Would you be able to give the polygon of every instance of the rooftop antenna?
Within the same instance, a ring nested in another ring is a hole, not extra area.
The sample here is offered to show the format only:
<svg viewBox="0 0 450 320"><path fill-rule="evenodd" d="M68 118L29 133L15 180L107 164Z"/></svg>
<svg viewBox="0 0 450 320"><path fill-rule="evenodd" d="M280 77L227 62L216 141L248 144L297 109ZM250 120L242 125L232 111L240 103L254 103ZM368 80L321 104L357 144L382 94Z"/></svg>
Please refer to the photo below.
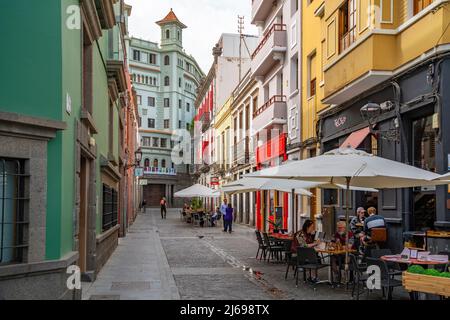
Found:
<svg viewBox="0 0 450 320"><path fill-rule="evenodd" d="M238 14L238 32L240 36L239 51L239 83L241 82L242 78L242 42L244 39L243 31L244 29L244 21L245 17L243 16L239 16Z"/></svg>

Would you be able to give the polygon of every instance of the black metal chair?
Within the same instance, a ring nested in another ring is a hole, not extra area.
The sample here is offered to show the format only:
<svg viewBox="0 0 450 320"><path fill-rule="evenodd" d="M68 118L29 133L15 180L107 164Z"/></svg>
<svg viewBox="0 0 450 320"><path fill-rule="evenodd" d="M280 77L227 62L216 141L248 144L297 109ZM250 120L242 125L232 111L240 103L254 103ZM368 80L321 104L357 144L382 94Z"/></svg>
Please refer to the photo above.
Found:
<svg viewBox="0 0 450 320"><path fill-rule="evenodd" d="M291 249L293 240L289 240L285 242L285 248L284 252L285 256L285 261L287 265L285 276L285 279L287 279L290 267L294 269L292 270L296 270L297 264L297 255L296 253L292 253ZM294 276L296 276L296 273L294 273Z"/></svg>
<svg viewBox="0 0 450 320"><path fill-rule="evenodd" d="M358 264L358 259L355 255L351 254L349 254L350 263L349 269L351 270L349 271L353 273L353 283L352 292L351 296L354 297L355 295L355 289L356 291L356 299L359 300L359 297L361 293L360 286L361 283L362 285L362 289L366 288L366 284L368 277L367 272L366 274L367 268L367 264L359 263Z"/></svg>
<svg viewBox="0 0 450 320"><path fill-rule="evenodd" d="M260 232L257 229L255 232L258 243L258 250L256 255L256 259L258 259L258 256L261 251L260 260L262 260L263 256L265 260L266 258L266 253L267 247L264 242Z"/></svg>
<svg viewBox="0 0 450 320"><path fill-rule="evenodd" d="M298 278L299 270L303 270L303 276L305 284L306 282L306 271L308 270L312 271L313 270L317 272L323 268L329 267L329 264L324 264L319 257L316 252L314 248L302 247L297 247L297 260L296 285L298 288ZM314 283L312 288L316 289L316 285L320 283Z"/></svg>
<svg viewBox="0 0 450 320"><path fill-rule="evenodd" d="M197 213L195 213L192 215L193 219L193 226L200 226L200 220L201 222L200 215Z"/></svg>
<svg viewBox="0 0 450 320"><path fill-rule="evenodd" d="M271 262L270 261L271 256L273 260L274 256L275 256L278 261L280 260L279 254L284 250L284 247L280 245L277 245L275 242L271 241L267 233L263 233L263 237L265 244L267 247L267 262Z"/></svg>
<svg viewBox="0 0 450 320"><path fill-rule="evenodd" d="M386 262L380 259L368 257L366 258L368 267L373 265L379 267L381 274L380 273L381 278L380 285L381 283L381 288L383 296L388 300L392 300L393 289L397 287L402 287L402 281L394 278L394 276L397 274L389 272L389 268ZM368 290L368 296L369 294L371 290ZM385 289L388 293L386 295Z"/></svg>

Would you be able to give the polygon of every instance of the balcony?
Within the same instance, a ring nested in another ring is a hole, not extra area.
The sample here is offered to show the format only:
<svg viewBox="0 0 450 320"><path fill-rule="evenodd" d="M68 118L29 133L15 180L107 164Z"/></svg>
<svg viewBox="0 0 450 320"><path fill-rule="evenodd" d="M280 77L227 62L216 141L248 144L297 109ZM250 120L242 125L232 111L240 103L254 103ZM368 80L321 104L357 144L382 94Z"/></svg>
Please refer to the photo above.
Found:
<svg viewBox="0 0 450 320"><path fill-rule="evenodd" d="M368 29L361 35L346 34L339 37L337 26L332 26L335 31L334 37L339 38L339 42L334 43L330 49L332 58L324 66L325 97L322 102L326 104L340 105L380 84L388 80L411 62L423 60L428 56L439 53L437 46L447 44L449 38L442 37L437 43L437 35L441 35L443 30L448 24L448 18L444 8L438 6L440 1L436 1L420 13L409 19L395 29L383 31Z"/></svg>
<svg viewBox="0 0 450 320"><path fill-rule="evenodd" d="M287 101L286 96L275 95L260 108L256 110L253 116L253 127L256 132L258 132L271 126L275 124L283 125L287 123Z"/></svg>
<svg viewBox="0 0 450 320"><path fill-rule="evenodd" d="M261 22L265 21L268 17L272 10L274 5L274 1L272 0L253 0L252 3L252 24L256 24L257 22Z"/></svg>
<svg viewBox="0 0 450 320"><path fill-rule="evenodd" d="M250 163L250 138L246 137L235 145L234 144L233 157L233 166L245 165Z"/></svg>
<svg viewBox="0 0 450 320"><path fill-rule="evenodd" d="M176 176L177 174L176 169L172 168L153 167L147 167L145 168L144 169L144 175L163 175Z"/></svg>
<svg viewBox="0 0 450 320"><path fill-rule="evenodd" d="M251 65L253 74L255 77L264 76L272 69L274 65L282 61L283 61L287 48L287 36L286 25L282 24L274 24L266 33L252 55L252 61Z"/></svg>
<svg viewBox="0 0 450 320"><path fill-rule="evenodd" d="M257 164L261 164L268 161L276 158L285 155L286 151L286 142L287 134L282 134L277 137L270 140L266 143L256 149L256 160Z"/></svg>

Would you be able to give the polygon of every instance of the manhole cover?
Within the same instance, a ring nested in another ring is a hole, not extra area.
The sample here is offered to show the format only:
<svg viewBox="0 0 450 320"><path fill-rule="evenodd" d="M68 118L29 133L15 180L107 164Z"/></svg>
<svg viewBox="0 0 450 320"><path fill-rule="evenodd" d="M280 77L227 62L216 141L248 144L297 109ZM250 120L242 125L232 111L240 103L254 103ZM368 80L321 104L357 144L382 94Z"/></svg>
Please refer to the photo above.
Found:
<svg viewBox="0 0 450 320"><path fill-rule="evenodd" d="M92 295L89 300L120 300L120 295Z"/></svg>
<svg viewBox="0 0 450 320"><path fill-rule="evenodd" d="M111 290L148 290L151 288L150 283L151 282L113 282L111 288Z"/></svg>

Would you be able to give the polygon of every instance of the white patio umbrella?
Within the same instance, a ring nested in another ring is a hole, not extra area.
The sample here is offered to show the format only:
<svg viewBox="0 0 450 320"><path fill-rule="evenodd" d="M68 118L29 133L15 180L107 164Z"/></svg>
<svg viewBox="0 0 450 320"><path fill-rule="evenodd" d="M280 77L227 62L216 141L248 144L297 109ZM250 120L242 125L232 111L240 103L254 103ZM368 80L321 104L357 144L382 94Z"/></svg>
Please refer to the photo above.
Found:
<svg viewBox="0 0 450 320"><path fill-rule="evenodd" d="M294 206L294 198L296 194L311 197L314 195L305 189L317 188L316 187L331 189L345 189L347 186L342 185L298 180L294 180L255 178L244 178L228 184L222 187L221 190L225 193L235 194L259 191L268 190L275 190L288 193L291 193L292 209ZM352 192L353 191L378 192L378 190L370 188L365 188L351 187ZM294 225L294 215L292 215L292 225Z"/></svg>
<svg viewBox="0 0 450 320"><path fill-rule="evenodd" d="M226 193L244 193L267 190L275 190L289 193L295 189L297 194L308 196L312 196L312 193L305 189L314 188L318 184L314 182L307 182L296 180L267 179L255 178L244 178L241 179L223 186L222 186L221 190Z"/></svg>
<svg viewBox="0 0 450 320"><path fill-rule="evenodd" d="M450 173L446 173L448 174L445 174L437 178L438 181L446 181L450 183Z"/></svg>
<svg viewBox="0 0 450 320"><path fill-rule="evenodd" d="M349 203L350 187L355 187L384 189L397 188L404 188L445 184L445 182L439 181L432 181L440 178L437 174L395 161L390 160L375 156L349 147L344 149L337 149L316 157L289 163L273 168L266 169L246 175L246 177L255 177L279 179L298 179L302 180L345 185L347 192L346 203L347 201L346 210L347 232L348 234ZM346 256L346 270L348 270L348 253Z"/></svg>
<svg viewBox="0 0 450 320"><path fill-rule="evenodd" d="M174 197L181 198L190 198L199 197L212 198L216 198L220 197L220 192L199 184L196 184L186 189L179 191L174 194Z"/></svg>

